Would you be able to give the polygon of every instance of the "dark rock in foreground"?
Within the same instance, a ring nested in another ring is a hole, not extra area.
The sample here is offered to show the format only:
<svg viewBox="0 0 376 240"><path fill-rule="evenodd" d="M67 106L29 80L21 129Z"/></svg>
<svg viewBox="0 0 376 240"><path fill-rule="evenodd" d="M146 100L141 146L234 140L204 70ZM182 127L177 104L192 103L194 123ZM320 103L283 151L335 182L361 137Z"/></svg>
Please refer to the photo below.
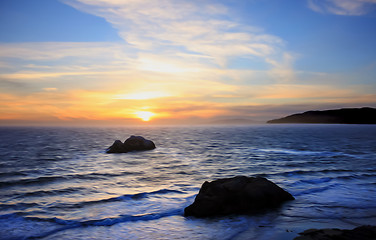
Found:
<svg viewBox="0 0 376 240"><path fill-rule="evenodd" d="M132 136L129 138L123 143L119 140L116 140L113 144L113 145L109 147L106 151L108 153L126 153L132 151L138 151L151 150L156 148L154 143L150 140L145 139L141 136Z"/></svg>
<svg viewBox="0 0 376 240"><path fill-rule="evenodd" d="M294 200L293 196L272 182L262 177L254 177L238 176L236 177L216 180L211 182L204 182L193 204L185 208L184 212L184 216L206 217L218 215L239 214L247 214L259 212L259 210L276 207L286 200Z"/></svg>
<svg viewBox="0 0 376 240"><path fill-rule="evenodd" d="M319 229L321 230L314 229L310 229L305 231L301 233L298 234L302 235L293 239L296 240L375 240L376 238L376 226L361 226L359 227L352 229L354 230L331 229Z"/></svg>
<svg viewBox="0 0 376 240"><path fill-rule="evenodd" d="M376 124L376 109L372 108L365 107L363 108L348 108L332 110L320 111L309 111L302 113L290 115L286 117L278 119L271 120L266 123L313 123L336 124Z"/></svg>

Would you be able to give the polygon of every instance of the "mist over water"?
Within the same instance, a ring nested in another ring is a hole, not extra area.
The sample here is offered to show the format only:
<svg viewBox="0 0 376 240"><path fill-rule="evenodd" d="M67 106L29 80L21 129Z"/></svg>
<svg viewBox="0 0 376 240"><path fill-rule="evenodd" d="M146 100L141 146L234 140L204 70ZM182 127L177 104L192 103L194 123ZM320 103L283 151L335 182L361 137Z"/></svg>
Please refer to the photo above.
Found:
<svg viewBox="0 0 376 240"><path fill-rule="evenodd" d="M334 227L347 228L376 222L376 125L255 125L230 127L146 127L112 128L70 128L0 127L0 239L184 239L292 239L298 232L308 228ZM204 219L183 216L183 209L192 203L203 182L237 175L262 176L274 182L292 194L297 200L285 203L280 209L252 216L238 215ZM105 150L118 138L123 141L131 135L141 135L155 142L157 148L151 151L137 152L122 154L106 154Z"/></svg>

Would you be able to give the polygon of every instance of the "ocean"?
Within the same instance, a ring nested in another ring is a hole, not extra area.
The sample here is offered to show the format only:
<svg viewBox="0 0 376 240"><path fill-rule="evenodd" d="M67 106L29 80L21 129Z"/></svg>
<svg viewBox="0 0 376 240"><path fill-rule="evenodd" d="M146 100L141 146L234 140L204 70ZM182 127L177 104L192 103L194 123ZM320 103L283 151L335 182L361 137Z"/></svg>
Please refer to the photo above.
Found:
<svg viewBox="0 0 376 240"><path fill-rule="evenodd" d="M353 228L360 225L376 223L376 125L315 125L273 124L267 125L233 126L147 126L118 128L0 127L0 239L204 239L292 239L307 228ZM192 203L203 182L237 175L265 177L292 194L296 200L284 203L280 208L252 215L234 215L200 219L183 216L184 208ZM117 139L124 140L132 135L140 135L153 141L157 148L151 151L133 152L122 154L106 154L105 150Z"/></svg>

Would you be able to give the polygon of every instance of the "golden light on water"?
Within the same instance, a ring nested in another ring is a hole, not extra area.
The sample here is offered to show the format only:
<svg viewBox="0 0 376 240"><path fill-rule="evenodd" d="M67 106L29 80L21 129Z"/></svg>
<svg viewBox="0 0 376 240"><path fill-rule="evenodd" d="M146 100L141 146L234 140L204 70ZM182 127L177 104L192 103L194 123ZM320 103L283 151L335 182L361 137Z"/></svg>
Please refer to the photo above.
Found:
<svg viewBox="0 0 376 240"><path fill-rule="evenodd" d="M155 113L148 111L137 111L139 112L135 112L135 115L143 121L150 121L151 117L155 116Z"/></svg>

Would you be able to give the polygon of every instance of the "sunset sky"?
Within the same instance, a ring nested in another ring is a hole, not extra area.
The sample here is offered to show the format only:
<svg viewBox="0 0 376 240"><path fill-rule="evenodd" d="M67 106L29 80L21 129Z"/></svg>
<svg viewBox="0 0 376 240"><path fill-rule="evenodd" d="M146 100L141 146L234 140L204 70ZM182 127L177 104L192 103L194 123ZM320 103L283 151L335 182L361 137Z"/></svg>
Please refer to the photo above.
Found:
<svg viewBox="0 0 376 240"><path fill-rule="evenodd" d="M240 119L259 122L306 110L320 110L344 107L376 107L376 0L155 0L0 0L0 125L15 124L36 125L151 124L185 124L210 123Z"/></svg>

